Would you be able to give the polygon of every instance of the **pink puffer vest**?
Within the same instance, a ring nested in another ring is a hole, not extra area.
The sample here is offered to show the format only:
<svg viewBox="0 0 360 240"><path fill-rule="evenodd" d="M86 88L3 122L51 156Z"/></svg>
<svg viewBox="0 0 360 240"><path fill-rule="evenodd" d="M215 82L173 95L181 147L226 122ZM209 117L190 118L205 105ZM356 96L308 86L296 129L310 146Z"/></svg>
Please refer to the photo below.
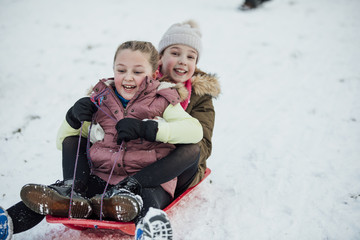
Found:
<svg viewBox="0 0 360 240"><path fill-rule="evenodd" d="M174 105L180 102L179 95L175 89L169 88L158 90L160 84L159 80L145 79L142 83L136 95L130 101L125 109L113 90L114 86L114 79L102 79L93 89L92 98L97 99L97 103L100 103L100 108L94 116L94 122L100 124L105 133L104 139L93 144L90 150L90 157L93 164L93 173L106 181L107 181L113 165L114 161L116 161L115 169L109 183L115 185L126 177L134 174L143 168L156 161L168 155L175 147L175 145L157 142L150 142L143 139L138 139L123 143L121 148L117 143L117 132L115 128L116 123L123 118L152 119L158 116L162 117L164 111L170 103ZM177 181L176 178L161 185L172 197L174 193Z"/></svg>

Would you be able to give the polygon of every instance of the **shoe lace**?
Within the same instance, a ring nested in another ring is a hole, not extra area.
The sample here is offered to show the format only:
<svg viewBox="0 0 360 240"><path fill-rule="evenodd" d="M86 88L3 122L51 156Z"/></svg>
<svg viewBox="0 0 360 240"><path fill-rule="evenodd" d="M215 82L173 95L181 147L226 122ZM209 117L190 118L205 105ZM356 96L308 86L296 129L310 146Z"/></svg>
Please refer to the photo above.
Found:
<svg viewBox="0 0 360 240"><path fill-rule="evenodd" d="M52 186L61 186L65 185L63 180L58 180L54 183L50 185Z"/></svg>

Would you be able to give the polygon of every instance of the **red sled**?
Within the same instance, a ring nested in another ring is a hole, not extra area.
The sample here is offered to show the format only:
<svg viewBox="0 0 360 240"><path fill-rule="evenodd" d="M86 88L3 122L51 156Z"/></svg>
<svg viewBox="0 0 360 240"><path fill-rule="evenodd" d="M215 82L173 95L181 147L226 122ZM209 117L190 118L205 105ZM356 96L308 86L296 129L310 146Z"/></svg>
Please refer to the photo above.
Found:
<svg viewBox="0 0 360 240"><path fill-rule="evenodd" d="M67 218L55 217L47 214L46 219L47 223L58 223L62 224L67 227L77 230L96 229L104 229L119 230L124 233L130 235L135 235L135 231L136 227L134 222L120 222L103 220L103 221L92 219L87 219ZM163 210L167 212L179 203L183 197L187 195L197 187L211 172L211 171L208 167L205 172L204 178L195 186L188 189L164 209Z"/></svg>

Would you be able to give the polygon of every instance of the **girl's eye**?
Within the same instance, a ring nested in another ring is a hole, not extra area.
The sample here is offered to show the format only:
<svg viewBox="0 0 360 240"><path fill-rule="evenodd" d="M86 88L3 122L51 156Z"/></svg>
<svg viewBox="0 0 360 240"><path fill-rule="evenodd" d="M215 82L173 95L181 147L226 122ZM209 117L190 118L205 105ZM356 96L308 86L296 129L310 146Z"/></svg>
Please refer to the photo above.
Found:
<svg viewBox="0 0 360 240"><path fill-rule="evenodd" d="M144 72L138 71L133 72L136 74L142 74Z"/></svg>
<svg viewBox="0 0 360 240"><path fill-rule="evenodd" d="M176 52L172 52L171 54L175 56L176 56L180 55Z"/></svg>
<svg viewBox="0 0 360 240"><path fill-rule="evenodd" d="M195 59L195 57L190 55L187 57L190 59Z"/></svg>

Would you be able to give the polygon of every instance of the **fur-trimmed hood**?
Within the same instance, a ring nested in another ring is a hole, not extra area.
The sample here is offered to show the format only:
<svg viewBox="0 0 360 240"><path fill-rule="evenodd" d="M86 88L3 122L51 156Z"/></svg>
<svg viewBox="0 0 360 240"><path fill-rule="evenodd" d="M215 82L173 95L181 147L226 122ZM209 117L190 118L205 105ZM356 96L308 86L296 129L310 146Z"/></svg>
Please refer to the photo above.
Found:
<svg viewBox="0 0 360 240"><path fill-rule="evenodd" d="M221 92L220 82L219 84L218 77L214 74L209 74L204 72L197 68L191 80L194 93L200 96L206 95L210 95L215 98L217 98Z"/></svg>

